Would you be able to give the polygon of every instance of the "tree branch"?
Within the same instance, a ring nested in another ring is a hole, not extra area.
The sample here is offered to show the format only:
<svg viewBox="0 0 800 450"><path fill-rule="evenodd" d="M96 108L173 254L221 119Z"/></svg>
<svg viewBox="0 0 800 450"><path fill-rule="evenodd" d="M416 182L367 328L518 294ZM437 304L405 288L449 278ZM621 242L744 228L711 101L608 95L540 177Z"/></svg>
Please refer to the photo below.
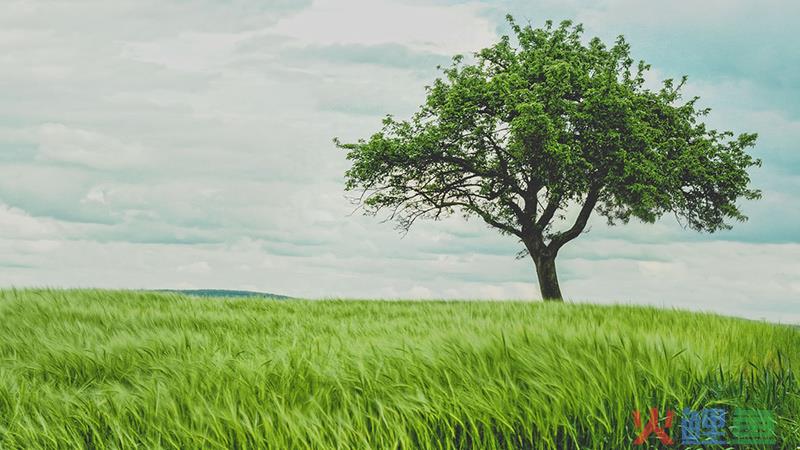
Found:
<svg viewBox="0 0 800 450"><path fill-rule="evenodd" d="M559 208L561 203L561 195L551 195L547 205L544 209L540 217L536 222L536 228L540 231L544 230L545 228L550 222Z"/></svg>
<svg viewBox="0 0 800 450"><path fill-rule="evenodd" d="M595 186L591 188L574 224L567 230L553 236L547 247L550 251L555 252L559 250L563 245L579 236L583 231L587 223L592 211L596 205L599 197L600 188Z"/></svg>

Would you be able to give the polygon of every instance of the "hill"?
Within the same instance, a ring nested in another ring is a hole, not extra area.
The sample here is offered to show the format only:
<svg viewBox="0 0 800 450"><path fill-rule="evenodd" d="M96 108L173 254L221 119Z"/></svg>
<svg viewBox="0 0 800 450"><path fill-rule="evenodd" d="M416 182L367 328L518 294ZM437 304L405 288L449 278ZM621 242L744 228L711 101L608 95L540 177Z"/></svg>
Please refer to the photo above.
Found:
<svg viewBox="0 0 800 450"><path fill-rule="evenodd" d="M208 289L187 289L183 290L173 289L159 289L152 292L159 292L183 294L183 295L201 297L226 297L230 298L239 297L250 297L276 299L287 299L292 298L287 296L269 293L252 291L238 290Z"/></svg>
<svg viewBox="0 0 800 450"><path fill-rule="evenodd" d="M732 414L744 409L764 410L775 416L775 448L794 448L800 444L800 385L795 375L800 368L800 331L794 328L706 314L638 307L511 302L279 301L246 298L202 299L171 293L79 290L1 290L0 305L0 448L198 448L213 449L236 448L579 448L604 449L629 448L638 432L632 421L632 410L642 410L645 422L652 406L662 415L675 410L675 422L665 431L678 442L693 409L714 408ZM725 437L731 440L730 420Z"/></svg>

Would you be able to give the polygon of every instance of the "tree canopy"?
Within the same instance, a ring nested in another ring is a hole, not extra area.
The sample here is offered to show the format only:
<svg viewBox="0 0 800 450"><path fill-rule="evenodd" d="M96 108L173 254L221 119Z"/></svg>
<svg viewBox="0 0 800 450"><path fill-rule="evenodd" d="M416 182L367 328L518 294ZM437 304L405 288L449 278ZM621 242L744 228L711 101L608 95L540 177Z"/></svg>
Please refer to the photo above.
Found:
<svg viewBox="0 0 800 450"><path fill-rule="evenodd" d="M477 52L468 60L459 55L427 89L427 100L408 121L386 116L381 130L352 144L336 141L353 164L346 174L346 189L361 192L358 201L369 215L384 210L406 231L420 218L437 219L456 212L478 217L502 233L517 237L534 260L544 298L561 299L553 260L562 246L582 234L592 212L603 216L609 224L626 223L633 217L649 224L670 212L687 228L707 232L730 228L733 221L747 220L736 201L759 198L759 191L751 187L747 169L761 163L745 151L756 143L756 134L712 130L701 121L711 110L697 106L698 98L683 99L680 93L687 79L666 79L658 89L646 88L645 75L651 66L631 58L630 46L621 35L611 46L594 37L584 44L582 26L565 21L556 26L548 21L542 29L519 25L509 16L514 38L505 35L494 45Z"/></svg>

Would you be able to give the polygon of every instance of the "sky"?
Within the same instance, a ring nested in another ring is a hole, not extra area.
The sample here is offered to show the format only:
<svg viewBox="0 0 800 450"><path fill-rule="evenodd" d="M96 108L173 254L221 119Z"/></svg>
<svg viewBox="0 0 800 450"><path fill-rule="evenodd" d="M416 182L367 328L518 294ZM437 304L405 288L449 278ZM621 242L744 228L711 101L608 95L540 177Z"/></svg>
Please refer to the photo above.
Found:
<svg viewBox="0 0 800 450"><path fill-rule="evenodd" d="M0 19L0 287L198 288L247 289L308 298L370 298L539 299L532 261L515 258L521 244L476 222L458 218L417 224L405 237L381 218L356 215L343 189L346 155L332 144L333 136L349 142L376 132L385 113L408 118L424 100L424 87L439 75L435 66L490 45L507 32L506 13L537 27L547 19L583 22L587 37L598 36L608 42L623 33L636 56L652 64L649 81L688 74L687 95L700 95L700 105L712 107L709 126L760 135L754 154L763 159L763 167L751 172L754 186L763 190L763 200L741 204L750 221L710 236L684 230L670 216L657 223L607 227L602 220L590 221L590 231L562 249L557 262L563 295L573 301L658 305L800 324L800 73L800 54L796 26L800 3L792 1L580 1L264 0L195 1L142 0L5 1Z"/></svg>

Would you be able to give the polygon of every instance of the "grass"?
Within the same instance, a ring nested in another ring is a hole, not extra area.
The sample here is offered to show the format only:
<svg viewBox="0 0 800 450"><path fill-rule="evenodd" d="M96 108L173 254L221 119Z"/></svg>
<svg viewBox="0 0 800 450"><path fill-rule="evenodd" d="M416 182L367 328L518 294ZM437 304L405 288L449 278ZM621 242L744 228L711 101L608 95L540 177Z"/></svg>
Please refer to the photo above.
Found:
<svg viewBox="0 0 800 450"><path fill-rule="evenodd" d="M85 290L1 290L0 295L0 448L149 448L153 449L296 448L400 448L407 449L488 448L630 448L634 435L631 410L717 407L771 409L778 418L778 449L800 446L800 384L795 376L800 367L800 331L794 328L705 314L640 307L497 302L282 301L250 299L197 299L174 294ZM675 425L670 434L680 438Z"/></svg>

